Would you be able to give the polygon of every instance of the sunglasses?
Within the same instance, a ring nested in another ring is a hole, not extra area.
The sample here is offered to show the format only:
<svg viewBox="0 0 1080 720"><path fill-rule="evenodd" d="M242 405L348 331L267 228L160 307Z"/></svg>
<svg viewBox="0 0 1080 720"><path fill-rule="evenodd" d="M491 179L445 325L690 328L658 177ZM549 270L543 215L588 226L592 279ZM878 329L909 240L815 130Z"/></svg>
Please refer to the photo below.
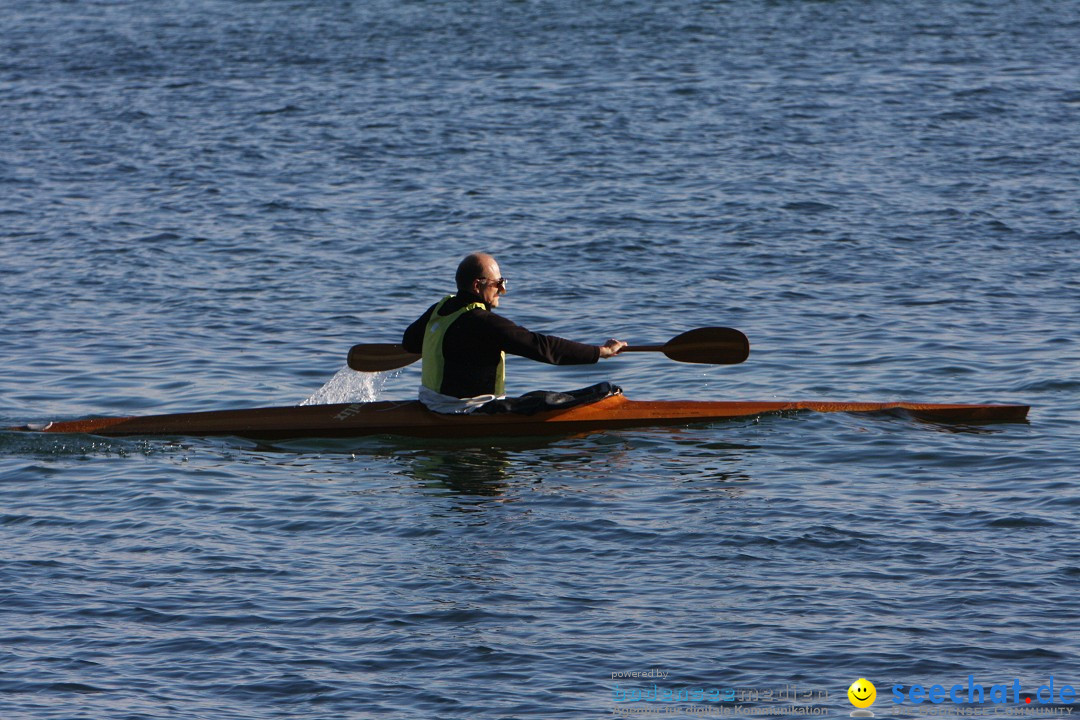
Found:
<svg viewBox="0 0 1080 720"><path fill-rule="evenodd" d="M495 285L499 291L505 293L507 289L507 279L504 277L492 280L492 279L481 278L480 282L485 286L490 285Z"/></svg>

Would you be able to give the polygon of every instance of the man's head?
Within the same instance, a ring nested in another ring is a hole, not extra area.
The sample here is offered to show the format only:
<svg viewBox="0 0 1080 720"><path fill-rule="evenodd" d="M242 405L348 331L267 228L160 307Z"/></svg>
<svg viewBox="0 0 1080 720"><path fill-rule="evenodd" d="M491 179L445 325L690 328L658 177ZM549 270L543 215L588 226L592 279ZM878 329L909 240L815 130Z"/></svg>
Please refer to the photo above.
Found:
<svg viewBox="0 0 1080 720"><path fill-rule="evenodd" d="M456 274L456 286L459 294L470 294L481 298L490 307L497 307L499 303L499 295L506 293L506 280L501 276L498 264L491 255L484 253L474 253L465 257L458 266Z"/></svg>

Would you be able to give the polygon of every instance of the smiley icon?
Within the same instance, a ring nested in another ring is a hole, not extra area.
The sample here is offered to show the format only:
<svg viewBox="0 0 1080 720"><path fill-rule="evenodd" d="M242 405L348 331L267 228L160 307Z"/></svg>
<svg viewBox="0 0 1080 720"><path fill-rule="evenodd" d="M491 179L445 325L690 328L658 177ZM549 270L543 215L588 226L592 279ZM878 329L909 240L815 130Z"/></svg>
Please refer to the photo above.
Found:
<svg viewBox="0 0 1080 720"><path fill-rule="evenodd" d="M848 688L848 697L853 706L857 708L868 708L876 701L876 688L872 683L864 678L859 678Z"/></svg>

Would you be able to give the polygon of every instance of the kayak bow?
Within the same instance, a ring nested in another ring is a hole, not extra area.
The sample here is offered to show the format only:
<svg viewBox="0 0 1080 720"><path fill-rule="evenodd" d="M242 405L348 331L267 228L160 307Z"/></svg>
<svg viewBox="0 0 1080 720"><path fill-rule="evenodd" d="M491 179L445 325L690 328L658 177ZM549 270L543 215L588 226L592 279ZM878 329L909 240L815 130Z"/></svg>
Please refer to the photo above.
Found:
<svg viewBox="0 0 1080 720"><path fill-rule="evenodd" d="M113 417L50 423L41 427L15 427L8 430L90 434L104 436L154 435L177 436L235 436L257 439L330 438L390 435L436 438L561 435L636 427L681 425L796 411L900 414L928 421L966 423L1024 422L1029 407L1017 405L931 404L926 403L719 401L633 401L620 394L590 404L538 413L532 416L508 414L439 415L428 410L416 400L227 410L137 417Z"/></svg>

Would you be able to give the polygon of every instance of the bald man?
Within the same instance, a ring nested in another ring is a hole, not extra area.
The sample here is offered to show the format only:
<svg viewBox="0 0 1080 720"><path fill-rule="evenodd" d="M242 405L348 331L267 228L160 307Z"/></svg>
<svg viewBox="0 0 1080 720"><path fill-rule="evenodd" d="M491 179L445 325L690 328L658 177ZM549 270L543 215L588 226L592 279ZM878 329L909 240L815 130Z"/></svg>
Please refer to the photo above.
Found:
<svg viewBox="0 0 1080 720"><path fill-rule="evenodd" d="M507 282L493 256L483 253L474 253L465 257L458 266L456 274L457 293L434 304L404 332L402 344L407 351L422 354L423 367L420 400L433 411L448 413L470 412L493 400L504 396L505 354L508 353L556 365L589 364L616 354L626 346L625 342L613 339L600 346L587 345L553 336L534 333L492 312L507 289Z"/></svg>

